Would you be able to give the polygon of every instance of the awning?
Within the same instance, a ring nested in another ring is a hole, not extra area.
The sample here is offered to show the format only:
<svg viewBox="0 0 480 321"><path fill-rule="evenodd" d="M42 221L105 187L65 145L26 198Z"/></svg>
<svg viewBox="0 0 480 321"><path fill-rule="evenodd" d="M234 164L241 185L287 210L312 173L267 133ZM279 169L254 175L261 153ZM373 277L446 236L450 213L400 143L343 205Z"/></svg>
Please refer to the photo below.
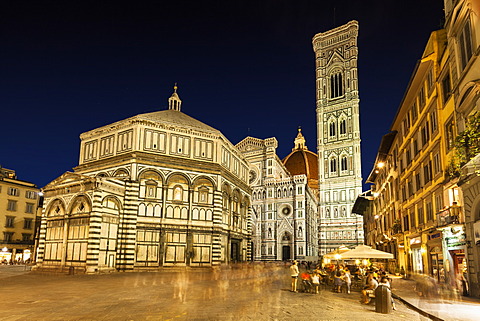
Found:
<svg viewBox="0 0 480 321"><path fill-rule="evenodd" d="M354 204L352 209L352 213L363 215L365 214L371 201L371 200L368 199L362 196L358 196Z"/></svg>

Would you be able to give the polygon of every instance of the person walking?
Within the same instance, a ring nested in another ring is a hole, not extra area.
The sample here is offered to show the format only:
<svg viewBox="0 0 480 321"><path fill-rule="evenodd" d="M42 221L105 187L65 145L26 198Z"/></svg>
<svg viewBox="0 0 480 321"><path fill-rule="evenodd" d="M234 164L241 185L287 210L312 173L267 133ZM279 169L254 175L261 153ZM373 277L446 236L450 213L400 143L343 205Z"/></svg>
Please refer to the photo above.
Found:
<svg viewBox="0 0 480 321"><path fill-rule="evenodd" d="M340 270L337 270L334 277L334 290L335 292L340 293L341 291L341 286L343 285L342 274Z"/></svg>
<svg viewBox="0 0 480 321"><path fill-rule="evenodd" d="M290 272L292 281L291 282L291 291L293 292L297 292L297 281L299 273L298 264L298 263L295 259L290 267Z"/></svg>
<svg viewBox="0 0 480 321"><path fill-rule="evenodd" d="M314 272L311 277L311 281L314 288L314 293L317 294L319 293L320 277L318 273Z"/></svg>
<svg viewBox="0 0 480 321"><path fill-rule="evenodd" d="M350 272L348 268L345 268L344 272L343 279L345 283L347 291L347 294L350 294L351 285L352 281L351 280L351 276Z"/></svg>

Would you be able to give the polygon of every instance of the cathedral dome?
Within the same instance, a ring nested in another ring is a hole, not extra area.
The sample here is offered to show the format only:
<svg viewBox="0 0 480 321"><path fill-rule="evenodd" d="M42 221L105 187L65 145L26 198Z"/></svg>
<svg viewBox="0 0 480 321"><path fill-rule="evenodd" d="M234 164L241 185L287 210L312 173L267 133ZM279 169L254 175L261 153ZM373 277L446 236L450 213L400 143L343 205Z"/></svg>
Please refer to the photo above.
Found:
<svg viewBox="0 0 480 321"><path fill-rule="evenodd" d="M308 150L305 144L305 140L300 129L295 140L295 146L292 150L292 152L283 159L283 163L292 175L299 175L303 174L307 176L308 183L309 187L314 190L318 190L318 179L319 175L318 168L318 155Z"/></svg>

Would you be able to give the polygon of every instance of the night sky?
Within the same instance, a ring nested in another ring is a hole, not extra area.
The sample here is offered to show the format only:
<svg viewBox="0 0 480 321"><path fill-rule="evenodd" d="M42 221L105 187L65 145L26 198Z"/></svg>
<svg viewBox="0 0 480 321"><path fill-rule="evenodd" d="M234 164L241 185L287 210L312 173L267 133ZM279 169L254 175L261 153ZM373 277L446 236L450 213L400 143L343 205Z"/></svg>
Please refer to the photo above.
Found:
<svg viewBox="0 0 480 321"><path fill-rule="evenodd" d="M174 84L178 83L183 112L218 129L234 144L249 135L260 138L276 137L279 142L278 155L283 159L291 150L298 126L302 127L309 149L316 152L315 93L314 55L311 40L314 35L353 20L359 21L359 80L363 173L365 180L372 168L381 137L388 132L416 62L420 58L430 33L443 27L443 0L363 0L341 1L306 0L140 1L24 1L5 0L0 2L0 165L17 171L19 179L30 181L42 187L78 164L80 133L142 113L166 109Z"/></svg>

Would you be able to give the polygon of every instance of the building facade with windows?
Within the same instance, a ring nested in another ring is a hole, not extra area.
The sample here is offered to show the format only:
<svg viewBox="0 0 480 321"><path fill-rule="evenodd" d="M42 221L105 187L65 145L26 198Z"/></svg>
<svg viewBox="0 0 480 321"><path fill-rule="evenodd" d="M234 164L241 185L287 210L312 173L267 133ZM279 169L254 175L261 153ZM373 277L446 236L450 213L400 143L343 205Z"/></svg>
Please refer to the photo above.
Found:
<svg viewBox="0 0 480 321"><path fill-rule="evenodd" d="M451 90L453 94L457 123L457 132L460 134L466 130L472 117L479 117L480 108L480 2L473 0L445 0L445 27L447 31L448 45L451 54L452 86ZM465 225L457 228L458 232L455 236L464 244L465 252L458 258L460 267L455 272L463 275L469 285L469 294L476 297L480 297L480 165L480 157L478 154L466 155L464 161L468 161L463 167L457 181L463 195L459 216ZM480 128L474 128L472 132L478 132ZM478 137L475 143L478 147Z"/></svg>
<svg viewBox="0 0 480 321"><path fill-rule="evenodd" d="M260 139L251 137L247 137L236 145L250 165L249 170L249 181L252 191L252 259L256 261L274 261L294 259L312 261L318 261L318 226L317 219L318 197L318 164L317 155L307 150L304 137L299 129L292 152L282 162L275 152L279 142L274 138Z"/></svg>
<svg viewBox="0 0 480 321"><path fill-rule="evenodd" d="M342 245L351 246L363 244L363 218L351 211L356 198L362 191L359 108L358 75L357 65L358 53L357 39L358 35L358 22L352 21L344 25L323 33L316 34L313 38L313 46L316 62L316 98L318 167L319 171L319 238L320 254L325 254L336 249Z"/></svg>
<svg viewBox="0 0 480 321"><path fill-rule="evenodd" d="M15 171L0 167L0 235L1 239L0 244L0 262L23 262L33 260L34 245L39 199L39 189L35 184L18 179Z"/></svg>
<svg viewBox="0 0 480 321"><path fill-rule="evenodd" d="M373 212L365 217L367 243L376 247L396 254L397 266L404 266L407 273L418 273L431 275L439 282L455 286L459 280L464 280L465 287L461 293L479 296L479 258L480 240L475 233L480 233L480 200L479 196L480 184L478 169L480 156L475 156L458 172L465 159L459 152L457 136L467 129L470 117L476 115L480 106L479 94L480 64L477 58L480 48L479 4L474 1L445 1L446 28L432 33L422 56L416 67L391 128L392 132L386 135L378 151L376 163L368 179L372 184Z"/></svg>
<svg viewBox="0 0 480 321"><path fill-rule="evenodd" d="M432 33L421 58L417 64L391 127L391 133L385 135L377 155L376 163L367 181L372 184L374 209L371 215L365 217L368 234L366 238L368 245L396 254L396 267L402 267L409 273L429 274L440 282L454 282L456 275L454 271L460 268L457 264L465 254L465 243L460 240L462 225L462 218L453 214L460 206L462 198L456 179L450 179L448 169L454 146L454 139L456 135L456 122L454 101L451 89L451 57L446 41L447 37L446 30L442 29Z"/></svg>
<svg viewBox="0 0 480 321"><path fill-rule="evenodd" d="M90 273L105 270L153 270L163 267L185 266L190 267L212 266L230 262L245 261L250 255L249 223L251 202L248 181L249 165L236 147L217 130L181 112L181 101L176 90L169 99L169 109L138 115L81 134L80 161L73 173L68 172L50 183L43 189L45 196L38 248L37 267L43 269L62 269L72 267Z"/></svg>

